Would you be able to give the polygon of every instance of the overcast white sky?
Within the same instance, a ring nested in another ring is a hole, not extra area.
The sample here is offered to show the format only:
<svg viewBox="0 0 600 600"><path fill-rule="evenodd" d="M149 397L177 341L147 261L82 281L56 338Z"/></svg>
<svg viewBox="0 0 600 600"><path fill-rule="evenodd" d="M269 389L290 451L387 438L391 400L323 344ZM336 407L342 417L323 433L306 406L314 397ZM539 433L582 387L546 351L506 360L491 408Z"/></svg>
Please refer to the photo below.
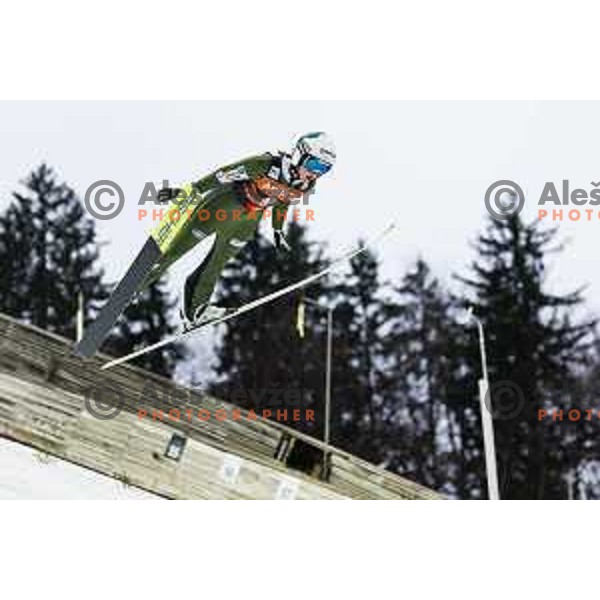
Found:
<svg viewBox="0 0 600 600"><path fill-rule="evenodd" d="M328 240L332 251L378 231L394 220L400 231L380 248L386 277L399 277L409 263L421 252L443 279L462 269L473 255L469 245L485 221L484 193L490 183L503 178L518 181L528 198L523 214L532 219L536 215L537 199L546 181L570 180L573 187L590 188L590 181L600 181L596 132L600 117L600 102L438 102L383 103L335 102L5 102L0 105L0 209L5 206L18 181L42 161L46 161L83 196L87 186L99 179L116 180L125 191L127 206L115 220L98 222L101 238L108 242L101 255L109 276L117 279L143 244L150 223L137 222L137 200L146 180L181 182L199 177L217 167L258 152L286 147L294 134L322 129L332 134L338 149L338 163L333 173L323 178L311 202L317 219L312 228L314 239ZM589 283L587 295L590 305L600 310L600 278L595 257L600 219L594 221L559 224L562 237L571 241L566 252L552 264L551 279L562 290ZM180 281L188 265L181 265L174 280Z"/></svg>

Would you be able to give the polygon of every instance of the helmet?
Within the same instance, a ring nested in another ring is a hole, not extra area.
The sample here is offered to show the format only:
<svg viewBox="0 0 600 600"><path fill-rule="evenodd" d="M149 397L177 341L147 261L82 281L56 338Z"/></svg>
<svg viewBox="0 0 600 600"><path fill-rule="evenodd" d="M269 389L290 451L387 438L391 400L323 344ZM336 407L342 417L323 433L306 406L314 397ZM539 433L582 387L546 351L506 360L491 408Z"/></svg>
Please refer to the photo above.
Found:
<svg viewBox="0 0 600 600"><path fill-rule="evenodd" d="M310 171L316 175L320 176L328 172L334 164L336 159L336 152L332 141L327 134L320 132L316 132L303 135L297 141L291 155L291 163L295 168L302 167Z"/></svg>

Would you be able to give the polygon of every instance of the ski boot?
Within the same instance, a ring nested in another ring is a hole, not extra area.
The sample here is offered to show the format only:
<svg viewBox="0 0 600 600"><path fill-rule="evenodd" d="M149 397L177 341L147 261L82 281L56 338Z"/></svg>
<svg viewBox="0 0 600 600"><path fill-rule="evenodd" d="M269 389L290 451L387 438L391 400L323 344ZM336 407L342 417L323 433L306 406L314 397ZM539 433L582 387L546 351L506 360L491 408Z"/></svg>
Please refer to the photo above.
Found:
<svg viewBox="0 0 600 600"><path fill-rule="evenodd" d="M235 311L235 309L231 308L220 307L215 305L205 304L196 308L192 319L188 318L183 310L180 310L180 315L184 333L197 328L204 324L217 320Z"/></svg>

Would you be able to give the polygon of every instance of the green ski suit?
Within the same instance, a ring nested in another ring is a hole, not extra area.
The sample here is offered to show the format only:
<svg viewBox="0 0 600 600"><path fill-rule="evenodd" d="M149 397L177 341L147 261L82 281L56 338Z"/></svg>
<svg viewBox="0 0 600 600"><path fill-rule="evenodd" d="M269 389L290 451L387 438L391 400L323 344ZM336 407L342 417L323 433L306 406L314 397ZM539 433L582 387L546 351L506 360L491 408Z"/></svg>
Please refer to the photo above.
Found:
<svg viewBox="0 0 600 600"><path fill-rule="evenodd" d="M272 226L277 231L281 231L285 220L286 207L291 201L296 202L302 197L302 192L289 186L281 178L281 156L265 153L232 164L178 190L173 190L177 195L169 206L160 222L151 233L161 250L163 256L149 276L146 285L159 278L167 268L207 237L215 235L210 250L198 267L187 277L184 290L184 312L187 319L194 321L207 305L225 264L241 250L247 242L253 238L261 221L269 215L263 214L266 209L272 210Z"/></svg>

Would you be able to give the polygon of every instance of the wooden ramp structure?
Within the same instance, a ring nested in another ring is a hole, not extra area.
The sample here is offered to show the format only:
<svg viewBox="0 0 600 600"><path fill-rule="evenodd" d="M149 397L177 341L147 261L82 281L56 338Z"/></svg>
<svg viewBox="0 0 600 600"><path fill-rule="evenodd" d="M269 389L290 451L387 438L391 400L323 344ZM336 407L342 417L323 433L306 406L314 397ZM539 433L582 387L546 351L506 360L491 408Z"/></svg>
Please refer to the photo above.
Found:
<svg viewBox="0 0 600 600"><path fill-rule="evenodd" d="M439 494L375 466L352 455L271 420L217 419L219 412L231 415L235 407L205 394L183 388L166 379L130 365L119 366L109 370L99 369L110 357L100 356L84 360L72 354L73 342L0 314L0 436L27 445L47 454L120 480L124 483L170 499L441 499ZM305 444L326 457L324 470L310 474L290 467L289 458L297 444ZM182 415L185 410L212 415L205 420L168 417L175 406ZM109 390L95 399L98 389Z"/></svg>

